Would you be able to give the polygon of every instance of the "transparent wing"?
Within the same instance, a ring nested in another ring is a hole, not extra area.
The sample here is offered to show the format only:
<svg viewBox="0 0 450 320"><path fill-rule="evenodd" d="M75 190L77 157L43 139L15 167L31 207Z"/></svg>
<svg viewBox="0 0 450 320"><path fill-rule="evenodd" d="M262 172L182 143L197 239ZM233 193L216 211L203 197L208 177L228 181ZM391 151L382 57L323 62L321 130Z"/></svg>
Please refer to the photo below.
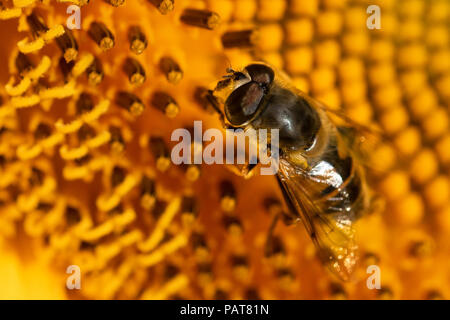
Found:
<svg viewBox="0 0 450 320"><path fill-rule="evenodd" d="M312 98L299 90L296 92L301 96L314 108L321 111L326 115L328 120L336 127L338 131L337 133L340 150L345 150L362 165L368 168L375 173L381 173L376 164L376 159L373 159L371 155L378 145L386 143L390 144L390 138L377 126L370 127L359 123L353 120L341 111L332 109L319 101Z"/></svg>
<svg viewBox="0 0 450 320"><path fill-rule="evenodd" d="M318 255L323 263L335 274L343 280L349 280L356 266L358 259L358 248L354 240L355 234L352 224L347 215L343 213L326 213L321 210L319 204L313 200L312 192L310 188L306 189L306 185L307 173L300 168L292 165L289 161L281 158L279 171L277 176L286 201L291 210L298 215L303 222L308 233L315 245L318 251Z"/></svg>
<svg viewBox="0 0 450 320"><path fill-rule="evenodd" d="M363 137L367 139L371 139L375 138L383 140L383 139L387 138L380 128L376 125L369 126L359 123L348 116L342 111L333 109L327 106L323 103L309 96L303 92L297 89L295 89L298 95L305 99L308 103L317 109L324 111L329 117L332 122L338 127L349 127L354 128L357 133Z"/></svg>

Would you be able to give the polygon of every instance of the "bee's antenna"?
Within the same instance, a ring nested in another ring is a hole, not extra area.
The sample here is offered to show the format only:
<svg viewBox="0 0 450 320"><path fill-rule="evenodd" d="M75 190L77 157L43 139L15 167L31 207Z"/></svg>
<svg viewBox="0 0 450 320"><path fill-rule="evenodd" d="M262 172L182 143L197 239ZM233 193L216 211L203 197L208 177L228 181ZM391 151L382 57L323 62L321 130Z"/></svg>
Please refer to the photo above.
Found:
<svg viewBox="0 0 450 320"><path fill-rule="evenodd" d="M230 60L226 55L225 58L227 60L228 64L227 70L226 68L227 73L233 73L235 72L232 67L232 64Z"/></svg>

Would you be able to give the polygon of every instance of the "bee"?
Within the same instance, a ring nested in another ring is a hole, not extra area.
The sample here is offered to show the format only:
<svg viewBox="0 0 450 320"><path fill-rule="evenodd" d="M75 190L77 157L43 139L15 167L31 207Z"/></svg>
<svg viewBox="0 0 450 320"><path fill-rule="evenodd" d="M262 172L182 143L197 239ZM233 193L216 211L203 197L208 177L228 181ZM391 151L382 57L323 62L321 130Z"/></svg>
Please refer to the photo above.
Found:
<svg viewBox="0 0 450 320"><path fill-rule="evenodd" d="M354 222L369 211L373 202L373 197L367 183L364 164L358 160L359 154L357 147L364 139L361 128L343 116L344 124L337 124L325 106L289 84L287 76L262 63L253 63L238 71L227 69L228 74L220 81L211 93L218 103L218 109L227 127L244 129L279 129L279 166L276 177L288 208L285 221L302 221L309 235L317 249L318 255L324 264L343 280L349 280L356 266L358 259L358 247L355 240Z"/></svg>

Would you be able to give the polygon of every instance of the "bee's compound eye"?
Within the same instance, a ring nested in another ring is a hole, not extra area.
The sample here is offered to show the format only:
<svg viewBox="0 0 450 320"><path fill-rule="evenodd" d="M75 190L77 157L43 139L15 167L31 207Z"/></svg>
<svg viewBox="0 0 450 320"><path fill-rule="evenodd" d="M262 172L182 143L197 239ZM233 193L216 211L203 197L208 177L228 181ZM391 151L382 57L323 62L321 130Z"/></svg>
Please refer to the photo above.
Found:
<svg viewBox="0 0 450 320"><path fill-rule="evenodd" d="M238 88L232 92L226 101L225 106L225 113L229 122L235 126L240 126L245 124L252 120L256 115L262 99L264 95L264 90L258 83L254 82L250 82Z"/></svg>
<svg viewBox="0 0 450 320"><path fill-rule="evenodd" d="M261 64L253 64L249 65L245 68L250 76L252 80L258 83L267 87L273 82L275 75L273 69L265 65Z"/></svg>

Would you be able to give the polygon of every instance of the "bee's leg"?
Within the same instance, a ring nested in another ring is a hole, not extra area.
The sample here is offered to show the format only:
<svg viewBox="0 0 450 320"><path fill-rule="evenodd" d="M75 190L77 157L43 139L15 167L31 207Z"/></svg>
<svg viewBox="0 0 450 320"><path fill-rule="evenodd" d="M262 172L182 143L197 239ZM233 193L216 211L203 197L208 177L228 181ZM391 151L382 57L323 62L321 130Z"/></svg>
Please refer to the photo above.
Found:
<svg viewBox="0 0 450 320"><path fill-rule="evenodd" d="M265 249L265 255L266 257L270 256L273 251L273 243L274 243L273 239L274 231L279 219L280 214L278 212L274 217L271 224L266 238Z"/></svg>
<svg viewBox="0 0 450 320"><path fill-rule="evenodd" d="M295 212L297 212L294 205L288 195L281 181L279 176L277 174L277 181L283 195L283 197L288 208L288 212L282 212L283 216L283 220L286 225L289 225L297 223L300 221L300 216Z"/></svg>
<svg viewBox="0 0 450 320"><path fill-rule="evenodd" d="M286 210L281 210L275 214L267 234L265 246L265 256L270 256L270 255L274 250L273 245L274 247L274 231L278 222L281 217L285 225L290 225L295 224L300 221L298 217L297 216L285 211Z"/></svg>

